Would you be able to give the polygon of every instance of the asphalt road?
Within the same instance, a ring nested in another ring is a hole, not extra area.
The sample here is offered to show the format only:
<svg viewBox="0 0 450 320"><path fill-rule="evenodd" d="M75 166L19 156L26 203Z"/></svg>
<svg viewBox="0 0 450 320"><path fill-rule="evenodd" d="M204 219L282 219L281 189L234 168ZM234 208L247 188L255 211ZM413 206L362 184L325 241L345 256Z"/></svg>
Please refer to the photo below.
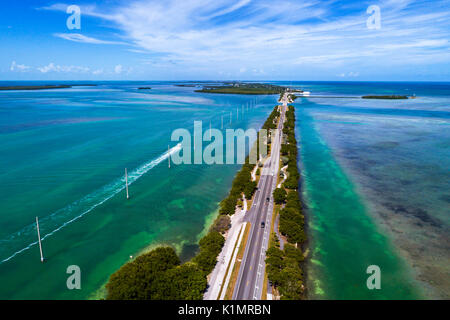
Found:
<svg viewBox="0 0 450 320"><path fill-rule="evenodd" d="M286 94L278 127L278 131L272 140L271 151L271 157L265 162L258 185L258 190L256 191L252 206L244 219L252 224L249 236L233 294L233 300L257 300L261 299L265 268L265 253L267 249L269 240L273 208L274 204L272 195L276 186L280 155L282 125L283 125L287 102ZM265 227L261 227L261 222L265 222Z"/></svg>

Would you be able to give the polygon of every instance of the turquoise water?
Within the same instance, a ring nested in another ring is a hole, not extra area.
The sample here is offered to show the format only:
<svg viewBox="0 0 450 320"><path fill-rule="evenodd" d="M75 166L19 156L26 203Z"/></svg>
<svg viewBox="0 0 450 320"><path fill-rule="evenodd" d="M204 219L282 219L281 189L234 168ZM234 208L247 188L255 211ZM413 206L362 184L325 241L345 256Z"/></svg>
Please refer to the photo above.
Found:
<svg viewBox="0 0 450 320"><path fill-rule="evenodd" d="M102 289L110 274L137 253L162 243L174 245L185 261L195 254L197 241L216 212L218 203L227 193L239 165L184 165L168 167L166 155L172 131L178 128L192 129L194 120L202 120L205 127L220 128L223 114L225 128L259 128L276 103L277 96L210 95L193 92L193 87L177 87L168 82L99 82L97 87L76 87L56 90L0 92L0 262L0 299L81 299L101 297ZM418 99L398 101L365 100L346 98L305 98L296 100L299 165L302 169L302 192L308 206L309 244L310 252L307 267L308 296L313 299L401 299L429 297L450 298L449 269L450 129L450 84L395 83L275 82L300 87L320 95L355 97L367 94L416 94ZM366 286L366 267L373 264L380 265L382 290L370 292ZM70 265L81 266L82 290L68 290L66 268ZM40 219L46 263L40 264L34 220L37 215ZM131 199L125 200L124 169L128 167ZM255 106L236 119L236 109L250 102ZM141 92L135 88L150 85L152 90ZM228 124L230 110L233 114L232 125Z"/></svg>
<svg viewBox="0 0 450 320"><path fill-rule="evenodd" d="M305 112L301 108L298 113L298 121L302 142L300 146L303 171L302 175L305 187L304 196L307 200L310 216L311 249L310 267L308 268L309 290L310 297L320 299L407 299L416 298L413 287L408 283L409 278L405 274L405 267L395 255L385 237L379 232L368 214L353 185L333 157L331 151L323 141L314 127L313 119ZM367 277L366 270L369 265L378 265L382 272L382 290L368 290L366 283Z"/></svg>
<svg viewBox="0 0 450 320"><path fill-rule="evenodd" d="M449 240L450 144L450 84L398 83L301 83L301 87L317 95L354 96L369 94L417 94L417 99L399 101L340 98L308 98L297 100L297 133L300 138L300 165L303 170L303 194L308 206L310 249L310 258L307 265L309 297L315 299L381 299L450 298L449 270L450 256ZM382 289L370 291L366 286L366 267L373 264L381 268Z"/></svg>
<svg viewBox="0 0 450 320"><path fill-rule="evenodd" d="M82 299L101 296L101 289L110 275L133 256L146 248L162 243L174 245L185 260L194 254L198 238L215 212L219 201L225 196L240 165L173 165L169 170L165 154L169 145L174 148L177 143L169 141L172 131L180 127L192 130L194 120L203 120L205 130L211 121L213 128L220 128L223 114L225 128L259 128L276 103L277 96L257 96L213 95L194 93L192 87L177 87L165 82L125 83L101 83L96 87L77 87L59 90L0 92L0 215L0 299ZM70 265L79 265L82 276L82 290L68 290L66 286L66 268ZM34 220L37 215L39 219L46 263L40 264ZM128 168L131 200L125 200L124 180L124 168ZM151 85L152 91L139 92L136 88L143 85ZM241 106L251 102L254 107L242 114ZM233 122L229 124L229 111L233 111ZM236 119L236 107L240 108L239 119Z"/></svg>

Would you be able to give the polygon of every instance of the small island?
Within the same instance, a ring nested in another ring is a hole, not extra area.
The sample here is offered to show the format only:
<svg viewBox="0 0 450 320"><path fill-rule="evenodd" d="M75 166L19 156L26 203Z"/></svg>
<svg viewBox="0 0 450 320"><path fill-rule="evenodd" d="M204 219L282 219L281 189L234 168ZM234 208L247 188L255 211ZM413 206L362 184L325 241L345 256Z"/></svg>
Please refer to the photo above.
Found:
<svg viewBox="0 0 450 320"><path fill-rule="evenodd" d="M70 85L39 85L19 86L0 86L0 90L39 90L56 89L71 88L75 86L96 86L96 84L72 84Z"/></svg>
<svg viewBox="0 0 450 320"><path fill-rule="evenodd" d="M258 95L279 94L283 93L287 89L284 87L269 84L253 83L244 83L236 82L234 83L224 83L223 85L213 86L203 86L203 88L199 90L195 90L195 92L207 93L230 94Z"/></svg>
<svg viewBox="0 0 450 320"><path fill-rule="evenodd" d="M37 90L52 89L71 88L71 86L69 85L37 85L35 86L4 86L0 87L0 90Z"/></svg>
<svg viewBox="0 0 450 320"><path fill-rule="evenodd" d="M408 99L408 96L400 95L365 95L367 96L362 96L362 99L394 99L392 100L401 99Z"/></svg>

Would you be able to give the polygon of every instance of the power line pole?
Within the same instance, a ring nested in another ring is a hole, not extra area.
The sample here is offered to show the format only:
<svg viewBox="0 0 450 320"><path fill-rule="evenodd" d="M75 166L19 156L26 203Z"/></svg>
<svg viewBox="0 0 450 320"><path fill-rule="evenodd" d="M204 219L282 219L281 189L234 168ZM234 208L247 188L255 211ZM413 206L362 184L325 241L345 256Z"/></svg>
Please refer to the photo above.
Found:
<svg viewBox="0 0 450 320"><path fill-rule="evenodd" d="M129 195L128 184L127 169L126 167L125 169L125 174L126 190L126 195L127 199L129 199Z"/></svg>
<svg viewBox="0 0 450 320"><path fill-rule="evenodd" d="M40 231L39 226L38 217L36 217L36 225L38 236L38 240L40 252L41 263L42 262L43 264L44 260L42 246L41 242Z"/></svg>

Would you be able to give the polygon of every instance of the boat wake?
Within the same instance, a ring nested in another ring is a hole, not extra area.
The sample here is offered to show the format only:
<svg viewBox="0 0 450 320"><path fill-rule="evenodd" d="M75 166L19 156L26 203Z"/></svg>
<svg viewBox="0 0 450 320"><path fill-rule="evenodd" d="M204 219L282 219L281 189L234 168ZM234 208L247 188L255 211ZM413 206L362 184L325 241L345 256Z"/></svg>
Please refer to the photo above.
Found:
<svg viewBox="0 0 450 320"><path fill-rule="evenodd" d="M45 217L39 219L39 223L42 237L41 240L43 241L68 225L79 219L107 201L125 189L125 175L116 180L67 206ZM0 264L8 261L23 252L38 244L37 238L35 224L31 224L4 239L0 240ZM181 144L179 144L164 153L156 159L144 164L132 171L128 173L128 186L136 181L146 173L173 154L181 150ZM23 247L24 243L29 243L27 246Z"/></svg>

